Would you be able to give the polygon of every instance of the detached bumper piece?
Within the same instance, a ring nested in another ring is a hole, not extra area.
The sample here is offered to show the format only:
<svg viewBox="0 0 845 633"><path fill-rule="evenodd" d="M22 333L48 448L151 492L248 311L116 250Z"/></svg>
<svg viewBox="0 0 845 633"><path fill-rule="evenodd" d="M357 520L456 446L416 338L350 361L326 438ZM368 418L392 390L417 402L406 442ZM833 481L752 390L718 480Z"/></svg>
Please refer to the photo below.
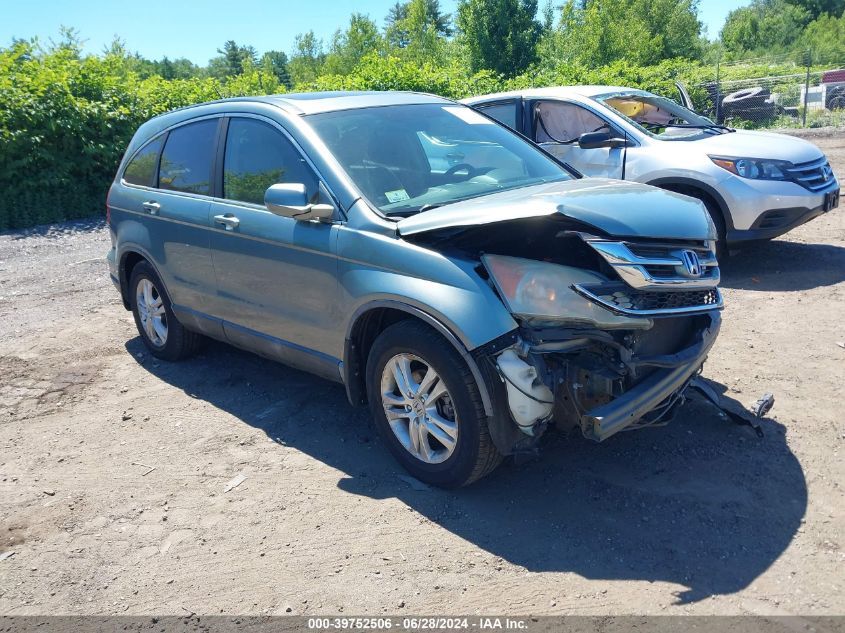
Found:
<svg viewBox="0 0 845 633"><path fill-rule="evenodd" d="M683 393L693 377L698 371L715 341L720 327L720 319L713 319L710 326L700 332L698 339L694 344L675 354L663 357L654 357L646 359L632 359L636 364L661 367L636 386L607 403L588 411L581 416L581 427L586 438L601 441L634 424L649 413L664 405L671 406L672 400Z"/></svg>
<svg viewBox="0 0 845 633"><path fill-rule="evenodd" d="M753 428L757 436L762 439L764 435L759 419L764 418L774 405L774 395L768 392L758 400L752 407L752 415L745 411L739 412L732 410L724 405L721 398L702 377L697 376L690 382L690 387L705 397L707 401L716 407L723 418L729 419L735 423Z"/></svg>

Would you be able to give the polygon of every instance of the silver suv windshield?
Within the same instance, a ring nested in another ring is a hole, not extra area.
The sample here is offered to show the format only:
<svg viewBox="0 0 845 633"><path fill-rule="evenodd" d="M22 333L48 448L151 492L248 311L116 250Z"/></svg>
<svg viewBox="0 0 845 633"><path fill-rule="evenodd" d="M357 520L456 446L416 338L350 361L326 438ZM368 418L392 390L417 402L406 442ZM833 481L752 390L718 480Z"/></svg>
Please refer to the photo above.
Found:
<svg viewBox="0 0 845 633"><path fill-rule="evenodd" d="M553 181L569 180L575 177L559 164L519 136L469 108L455 104L419 104L346 110L310 115L307 120L370 203L387 216L406 216L451 203L500 191Z"/></svg>
<svg viewBox="0 0 845 633"><path fill-rule="evenodd" d="M593 97L597 101L602 103L624 117L641 130L661 140L693 140L733 130L724 126L714 124L711 120L692 111L669 99L652 94L651 93L612 93Z"/></svg>

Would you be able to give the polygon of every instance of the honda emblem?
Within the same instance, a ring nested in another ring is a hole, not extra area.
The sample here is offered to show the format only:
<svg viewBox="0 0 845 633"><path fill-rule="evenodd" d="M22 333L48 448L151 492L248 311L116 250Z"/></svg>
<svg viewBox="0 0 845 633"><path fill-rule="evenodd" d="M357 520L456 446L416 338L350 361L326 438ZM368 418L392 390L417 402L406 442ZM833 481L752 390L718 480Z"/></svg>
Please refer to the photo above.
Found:
<svg viewBox="0 0 845 633"><path fill-rule="evenodd" d="M686 276L693 278L698 278L702 276L703 271L697 252L690 250L683 250L680 254Z"/></svg>

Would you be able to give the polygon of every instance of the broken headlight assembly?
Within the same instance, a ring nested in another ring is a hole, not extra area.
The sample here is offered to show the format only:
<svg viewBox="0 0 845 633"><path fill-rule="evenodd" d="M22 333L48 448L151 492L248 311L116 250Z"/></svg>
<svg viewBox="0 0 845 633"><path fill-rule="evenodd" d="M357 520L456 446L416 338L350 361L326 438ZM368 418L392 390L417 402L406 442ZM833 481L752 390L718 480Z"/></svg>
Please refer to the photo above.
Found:
<svg viewBox="0 0 845 633"><path fill-rule="evenodd" d="M535 326L570 324L606 329L622 328L627 329L649 329L653 323L650 319L617 315L574 291L573 286L577 284L607 282L606 278L598 273L578 268L550 263L498 255L483 255L481 259L505 305L512 314Z"/></svg>

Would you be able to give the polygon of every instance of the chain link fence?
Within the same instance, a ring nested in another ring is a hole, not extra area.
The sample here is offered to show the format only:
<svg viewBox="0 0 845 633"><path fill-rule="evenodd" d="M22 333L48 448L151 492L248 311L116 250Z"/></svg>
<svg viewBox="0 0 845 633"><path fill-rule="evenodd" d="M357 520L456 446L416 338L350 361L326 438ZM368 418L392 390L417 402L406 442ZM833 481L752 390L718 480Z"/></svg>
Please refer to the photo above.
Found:
<svg viewBox="0 0 845 633"><path fill-rule="evenodd" d="M712 81L694 86L694 108L718 123L740 128L805 127L831 127L845 128L845 64L825 70L812 70L808 67L796 66L792 73L750 78Z"/></svg>

